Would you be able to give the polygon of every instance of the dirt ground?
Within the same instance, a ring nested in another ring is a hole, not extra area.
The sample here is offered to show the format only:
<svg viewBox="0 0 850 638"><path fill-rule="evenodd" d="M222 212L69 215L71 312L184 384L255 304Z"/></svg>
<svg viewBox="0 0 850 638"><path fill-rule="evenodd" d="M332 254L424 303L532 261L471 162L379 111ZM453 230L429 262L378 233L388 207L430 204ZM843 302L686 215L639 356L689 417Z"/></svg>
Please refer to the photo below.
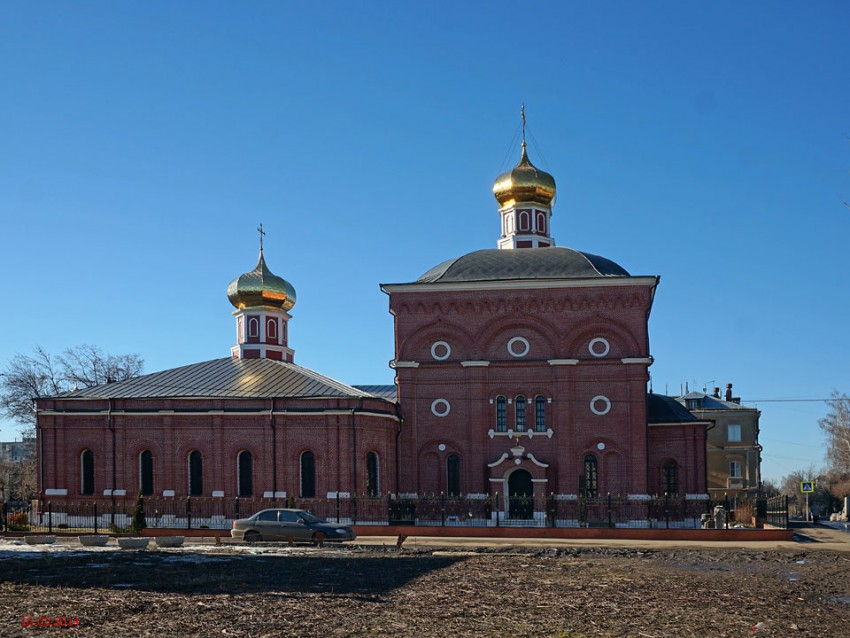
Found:
<svg viewBox="0 0 850 638"><path fill-rule="evenodd" d="M168 550L37 553L28 551L0 552L0 636L63 635L110 637L149 636L388 636L397 637L492 636L595 637L850 636L850 552L812 551L804 542L791 549L572 547L499 546L455 549L415 544L397 551L394 546L358 545L320 549L275 547L250 548L214 547L202 552ZM38 627L45 618L64 627Z"/></svg>

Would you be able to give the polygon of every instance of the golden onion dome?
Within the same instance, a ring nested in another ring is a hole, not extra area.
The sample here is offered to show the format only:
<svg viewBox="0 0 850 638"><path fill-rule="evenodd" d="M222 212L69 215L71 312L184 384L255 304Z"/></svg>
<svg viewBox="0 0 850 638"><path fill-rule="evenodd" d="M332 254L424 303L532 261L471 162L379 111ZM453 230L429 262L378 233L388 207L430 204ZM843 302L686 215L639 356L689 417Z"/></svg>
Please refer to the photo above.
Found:
<svg viewBox="0 0 850 638"><path fill-rule="evenodd" d="M550 207L556 192L555 180L552 175L535 167L528 158L525 141L523 141L520 161L513 169L500 175L496 180L493 187L494 195L501 207L520 202L531 202Z"/></svg>
<svg viewBox="0 0 850 638"><path fill-rule="evenodd" d="M228 299L238 309L249 307L264 306L278 308L284 311L288 311L295 305L296 295L294 287L284 279L273 274L266 265L261 248L257 265L253 270L238 277L229 284L227 290Z"/></svg>

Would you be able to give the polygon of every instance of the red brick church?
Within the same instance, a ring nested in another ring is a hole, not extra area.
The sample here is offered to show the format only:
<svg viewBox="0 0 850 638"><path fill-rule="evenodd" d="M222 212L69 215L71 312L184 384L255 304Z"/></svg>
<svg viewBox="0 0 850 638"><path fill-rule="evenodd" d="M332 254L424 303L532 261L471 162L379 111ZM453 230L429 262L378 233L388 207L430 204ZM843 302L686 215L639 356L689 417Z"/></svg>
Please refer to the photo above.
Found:
<svg viewBox="0 0 850 638"><path fill-rule="evenodd" d="M293 285L269 271L261 245L257 267L232 281L226 291L236 320L236 343L229 356L37 401L41 496L55 500L144 495L223 497L294 497L301 501L338 494L545 495L592 495L701 494L706 492L706 422L698 421L673 399L646 392L650 357L648 321L659 277L633 276L610 259L555 245L551 232L555 180L530 162L523 139L520 162L494 182L502 229L495 249L478 250L438 264L414 282L382 285L395 323L394 386L350 386L295 364L286 328L296 299Z"/></svg>

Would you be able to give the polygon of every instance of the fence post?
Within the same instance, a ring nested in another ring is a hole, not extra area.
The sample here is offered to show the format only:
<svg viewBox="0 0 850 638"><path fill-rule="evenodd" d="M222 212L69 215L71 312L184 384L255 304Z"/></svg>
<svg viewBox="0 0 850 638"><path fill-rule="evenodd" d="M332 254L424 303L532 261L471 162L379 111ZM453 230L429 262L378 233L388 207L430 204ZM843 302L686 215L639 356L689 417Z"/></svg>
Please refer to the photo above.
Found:
<svg viewBox="0 0 850 638"><path fill-rule="evenodd" d="M388 524L390 523L391 519L391 493L389 492L387 493L386 514L386 519Z"/></svg>
<svg viewBox="0 0 850 638"><path fill-rule="evenodd" d="M340 521L340 495L339 490L337 490L336 495L336 521L339 525Z"/></svg>
<svg viewBox="0 0 850 638"><path fill-rule="evenodd" d="M98 532L98 511L97 502L95 501L93 506L94 514L94 526L93 524L94 532L92 533L97 534Z"/></svg>
<svg viewBox="0 0 850 638"><path fill-rule="evenodd" d="M607 494L607 505L608 525L609 529L614 527L612 519L612 506L611 495L609 491Z"/></svg>
<svg viewBox="0 0 850 638"><path fill-rule="evenodd" d="M445 526L446 518L445 502L446 500L445 494L441 491L440 496L441 522L441 526Z"/></svg>
<svg viewBox="0 0 850 638"><path fill-rule="evenodd" d="M3 521L2 528L4 532L8 532L8 523L7 519L8 515L8 504L4 499L2 510L2 515Z"/></svg>
<svg viewBox="0 0 850 638"><path fill-rule="evenodd" d="M500 526L499 515L499 494L497 491L494 496L494 507L493 509L495 513L495 525L497 528Z"/></svg>
<svg viewBox="0 0 850 638"><path fill-rule="evenodd" d="M665 525L666 529L669 529L670 518L669 515L669 492L665 492L664 502L665 514Z"/></svg>
<svg viewBox="0 0 850 638"><path fill-rule="evenodd" d="M357 506L357 497L356 493L353 493L352 500L352 520L353 524L356 524L358 515Z"/></svg>
<svg viewBox="0 0 850 638"><path fill-rule="evenodd" d="M53 530L52 529L52 502L48 502L48 534L52 534Z"/></svg>
<svg viewBox="0 0 850 638"><path fill-rule="evenodd" d="M187 524L187 529L191 529L191 498L187 496L186 502Z"/></svg>
<svg viewBox="0 0 850 638"><path fill-rule="evenodd" d="M548 507L551 527L554 528L556 527L556 518L557 514L556 509L556 502L554 493L550 491L550 495L548 501Z"/></svg>
<svg viewBox="0 0 850 638"><path fill-rule="evenodd" d="M235 506L234 511L235 519L239 519L240 517L240 501L238 495L235 500Z"/></svg>

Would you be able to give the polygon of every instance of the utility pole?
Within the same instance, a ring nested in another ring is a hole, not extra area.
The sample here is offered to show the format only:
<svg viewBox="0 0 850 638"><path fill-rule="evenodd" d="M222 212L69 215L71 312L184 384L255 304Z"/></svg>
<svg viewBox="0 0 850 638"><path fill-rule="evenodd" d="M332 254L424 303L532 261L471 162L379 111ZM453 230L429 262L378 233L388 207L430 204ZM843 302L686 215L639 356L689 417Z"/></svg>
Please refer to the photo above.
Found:
<svg viewBox="0 0 850 638"><path fill-rule="evenodd" d="M801 492L805 494L806 500L805 508L806 510L806 521L810 520L809 494L814 491L814 480L810 480L806 481L802 481L800 484L800 488Z"/></svg>

